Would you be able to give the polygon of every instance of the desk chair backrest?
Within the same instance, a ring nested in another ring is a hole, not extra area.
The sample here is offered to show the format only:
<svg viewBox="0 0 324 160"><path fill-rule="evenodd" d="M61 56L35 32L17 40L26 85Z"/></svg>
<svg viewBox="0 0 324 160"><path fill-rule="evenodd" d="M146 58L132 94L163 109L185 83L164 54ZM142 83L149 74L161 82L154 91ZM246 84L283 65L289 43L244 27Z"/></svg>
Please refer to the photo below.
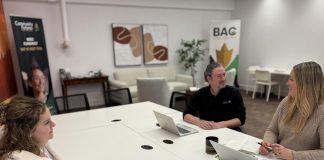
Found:
<svg viewBox="0 0 324 160"><path fill-rule="evenodd" d="M261 67L257 65L252 65L254 66L248 66L248 73L251 74L255 74L255 71L261 68Z"/></svg>
<svg viewBox="0 0 324 160"><path fill-rule="evenodd" d="M192 98L192 94L188 94L180 92L174 91L171 96L169 107L175 109L179 111L184 112L188 106Z"/></svg>
<svg viewBox="0 0 324 160"><path fill-rule="evenodd" d="M260 66L256 65L251 65L253 66L248 66L248 70L247 68L248 74L248 85L246 89L246 94L248 94L249 88L253 86L255 82L255 72L256 70L261 68Z"/></svg>
<svg viewBox="0 0 324 160"><path fill-rule="evenodd" d="M257 82L269 82L273 81L271 79L271 73L269 71L265 70L256 70L255 73L255 78Z"/></svg>
<svg viewBox="0 0 324 160"><path fill-rule="evenodd" d="M157 77L153 78L137 78L137 84L138 98L139 102L150 101L164 106L168 106L169 104L169 100L171 95L171 91L167 83L167 82L166 78L160 77Z"/></svg>
<svg viewBox="0 0 324 160"><path fill-rule="evenodd" d="M116 89L110 89L106 91L105 92L105 96L107 103L108 101L108 106L114 106L127 104L131 104L132 102L132 100L129 88L120 88Z"/></svg>
<svg viewBox="0 0 324 160"><path fill-rule="evenodd" d="M278 99L280 99L280 82L274 81L272 81L272 79L270 71L264 70L256 70L256 80L254 89L252 97L253 99L255 98L255 94L257 90L258 85L262 85L269 86L267 93L267 96L266 101L268 102L271 90L271 87L274 85L278 85Z"/></svg>
<svg viewBox="0 0 324 160"><path fill-rule="evenodd" d="M233 68L227 71L226 72L226 83L225 81L226 85L233 86L234 86L234 84L236 73L236 68Z"/></svg>
<svg viewBox="0 0 324 160"><path fill-rule="evenodd" d="M73 95L69 95L65 96L55 97L55 101L60 113L74 112L77 111L85 110L89 110L90 108L87 95L85 94L75 94ZM66 105L68 106L66 111L64 108L64 101L65 99L67 103Z"/></svg>

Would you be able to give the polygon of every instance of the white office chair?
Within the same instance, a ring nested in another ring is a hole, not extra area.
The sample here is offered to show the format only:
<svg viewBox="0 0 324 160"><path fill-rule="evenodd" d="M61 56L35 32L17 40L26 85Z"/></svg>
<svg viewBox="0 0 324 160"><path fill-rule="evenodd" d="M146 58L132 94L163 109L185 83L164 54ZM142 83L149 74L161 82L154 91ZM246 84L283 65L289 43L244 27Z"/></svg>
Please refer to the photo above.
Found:
<svg viewBox="0 0 324 160"><path fill-rule="evenodd" d="M158 77L154 77L156 78L137 78L137 86L138 98L139 102L148 101L149 101L165 106L169 106L169 105L171 94L173 90L169 88L166 78Z"/></svg>
<svg viewBox="0 0 324 160"><path fill-rule="evenodd" d="M248 85L246 89L246 94L248 94L249 90L249 88L253 87L255 83L255 72L256 70L261 68L261 67L257 65L252 65L254 66L249 66L247 70L248 72Z"/></svg>
<svg viewBox="0 0 324 160"><path fill-rule="evenodd" d="M274 81L272 81L271 74L269 71L263 70L256 70L255 73L255 79L256 77L255 84L252 98L254 99L255 97L255 93L257 89L258 85L270 86L268 88L268 90L266 100L266 102L268 102L270 93L271 91L271 87L274 85L278 85L278 99L280 99L280 82Z"/></svg>
<svg viewBox="0 0 324 160"><path fill-rule="evenodd" d="M225 81L226 85L233 86L234 86L234 84L236 73L236 68L233 68L227 71L226 72L226 83Z"/></svg>

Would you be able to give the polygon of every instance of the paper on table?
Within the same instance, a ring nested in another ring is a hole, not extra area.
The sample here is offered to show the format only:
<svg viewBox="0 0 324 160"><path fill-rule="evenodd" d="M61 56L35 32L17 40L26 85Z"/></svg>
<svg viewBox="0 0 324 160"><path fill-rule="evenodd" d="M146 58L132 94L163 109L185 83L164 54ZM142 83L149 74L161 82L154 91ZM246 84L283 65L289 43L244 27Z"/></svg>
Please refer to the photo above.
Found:
<svg viewBox="0 0 324 160"><path fill-rule="evenodd" d="M234 140L230 140L227 144L226 142L226 146L247 154L250 154L258 158L258 160L274 160L276 159L274 155L272 153L266 156L265 156L258 154L259 149L260 145L255 141L247 141L249 140L244 141L240 140L241 141Z"/></svg>
<svg viewBox="0 0 324 160"><path fill-rule="evenodd" d="M233 149L238 150L242 149L242 147L243 147L246 142L247 144L247 141L245 141L239 140L241 141L235 140L231 140L229 141L224 145L226 146Z"/></svg>
<svg viewBox="0 0 324 160"><path fill-rule="evenodd" d="M277 158L272 154L268 154L270 155L265 156L258 154L257 155L253 155L257 158L259 159L257 160L277 160Z"/></svg>

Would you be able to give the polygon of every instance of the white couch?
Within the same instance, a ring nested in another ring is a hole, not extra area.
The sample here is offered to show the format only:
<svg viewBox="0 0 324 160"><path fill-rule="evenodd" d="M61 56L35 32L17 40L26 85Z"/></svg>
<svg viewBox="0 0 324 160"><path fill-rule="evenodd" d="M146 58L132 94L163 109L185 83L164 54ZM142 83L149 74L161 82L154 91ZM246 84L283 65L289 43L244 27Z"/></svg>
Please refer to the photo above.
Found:
<svg viewBox="0 0 324 160"><path fill-rule="evenodd" d="M137 95L137 90L136 79L139 78L161 77L165 77L167 79L169 88L174 91L184 91L188 89L193 86L193 80L192 76L188 75L178 74L176 73L175 69L168 67L159 67L155 68L149 68L127 69L123 69L115 71L113 74L114 79L110 79L110 85L112 89L119 88L129 88L132 98L133 102L138 102Z"/></svg>

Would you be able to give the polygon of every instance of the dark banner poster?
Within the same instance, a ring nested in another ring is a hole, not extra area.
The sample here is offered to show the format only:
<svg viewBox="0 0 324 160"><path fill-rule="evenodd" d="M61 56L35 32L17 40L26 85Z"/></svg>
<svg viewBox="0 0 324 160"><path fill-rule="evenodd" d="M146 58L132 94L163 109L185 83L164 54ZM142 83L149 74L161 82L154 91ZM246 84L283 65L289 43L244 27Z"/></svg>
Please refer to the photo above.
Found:
<svg viewBox="0 0 324 160"><path fill-rule="evenodd" d="M56 110L54 108L54 100L51 79L48 60L46 45L45 40L43 24L41 19L35 18L20 17L14 16L10 16L13 33L15 41L17 54L19 62L21 77L23 83L24 91L25 96L35 97L37 99L46 103L50 109L51 113L56 113Z"/></svg>
<svg viewBox="0 0 324 160"><path fill-rule="evenodd" d="M0 1L0 102L2 102L17 93L16 81L15 78L11 55L9 44L7 27L6 26L6 22L4 14L2 1Z"/></svg>

